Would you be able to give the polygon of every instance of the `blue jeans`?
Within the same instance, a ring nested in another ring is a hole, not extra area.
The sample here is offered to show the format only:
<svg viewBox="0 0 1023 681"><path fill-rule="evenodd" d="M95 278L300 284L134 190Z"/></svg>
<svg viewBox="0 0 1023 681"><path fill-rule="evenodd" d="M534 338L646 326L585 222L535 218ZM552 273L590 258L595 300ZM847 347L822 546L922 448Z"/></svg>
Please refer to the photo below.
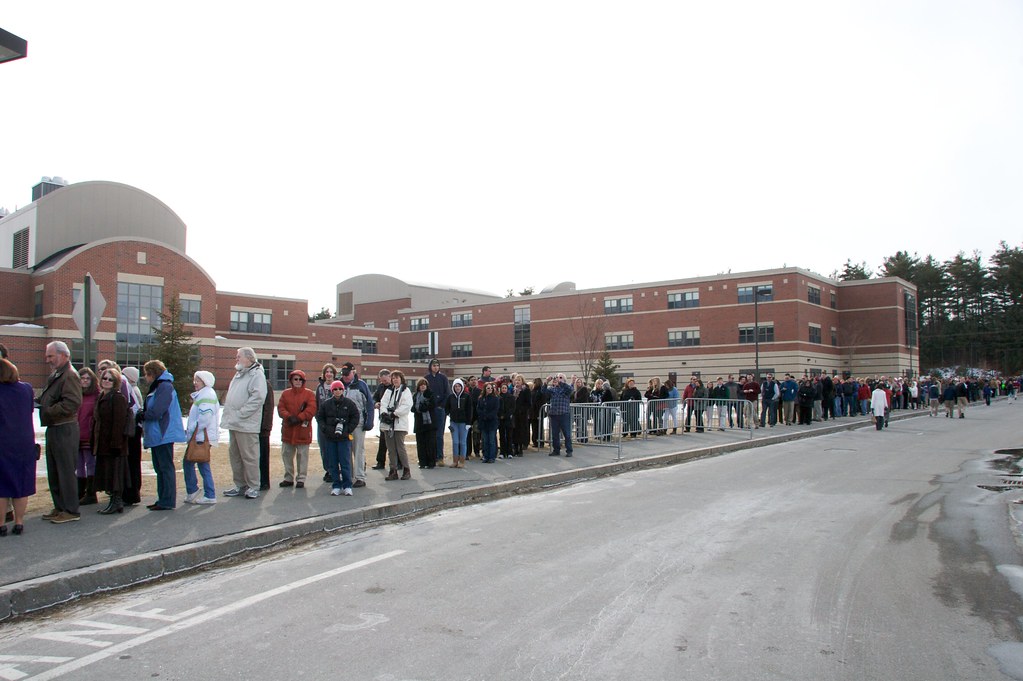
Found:
<svg viewBox="0 0 1023 681"><path fill-rule="evenodd" d="M175 467L173 461L173 443L158 445L151 448L152 463L157 477L157 505L173 509L176 505L176 482Z"/></svg>
<svg viewBox="0 0 1023 681"><path fill-rule="evenodd" d="M346 489L352 487L351 454L351 441L346 438L340 441L335 441L326 437L322 440L325 447L325 457L327 465L327 471L331 477L332 487L336 489Z"/></svg>
<svg viewBox="0 0 1023 681"><path fill-rule="evenodd" d="M560 453L561 445L561 435L564 434L566 452L572 454L573 450L571 436L571 419L570 414L549 414L548 416L552 437L552 445L554 453Z"/></svg>
<svg viewBox="0 0 1023 681"><path fill-rule="evenodd" d="M186 494L191 494L198 491L198 483L196 473L196 466L202 478L205 497L211 499L215 498L215 490L213 476L209 462L203 462L199 463L183 459L182 463Z"/></svg>
<svg viewBox="0 0 1023 681"><path fill-rule="evenodd" d="M760 426L764 427L766 422L773 427L777 422L778 406L778 402L771 400L764 400L761 405Z"/></svg>
<svg viewBox="0 0 1023 681"><path fill-rule="evenodd" d="M864 399L860 401L860 408L861 414L869 414L869 400Z"/></svg>
<svg viewBox="0 0 1023 681"><path fill-rule="evenodd" d="M446 417L446 410L442 407L432 409L432 418L436 431L436 462L443 462L444 456L444 428Z"/></svg>
<svg viewBox="0 0 1023 681"><path fill-rule="evenodd" d="M484 460L491 461L496 460L497 450L497 429L496 424L491 425L481 425L483 452Z"/></svg>
<svg viewBox="0 0 1023 681"><path fill-rule="evenodd" d="M452 441L453 457L460 458L465 458L467 451L467 444L468 424L451 422L449 426L451 433Z"/></svg>

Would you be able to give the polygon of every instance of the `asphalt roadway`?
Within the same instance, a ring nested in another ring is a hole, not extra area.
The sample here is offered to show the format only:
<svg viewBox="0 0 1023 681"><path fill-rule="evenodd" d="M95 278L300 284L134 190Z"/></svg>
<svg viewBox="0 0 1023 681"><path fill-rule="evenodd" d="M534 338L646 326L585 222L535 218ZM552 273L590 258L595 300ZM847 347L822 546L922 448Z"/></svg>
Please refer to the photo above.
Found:
<svg viewBox="0 0 1023 681"><path fill-rule="evenodd" d="M368 471L366 487L357 489L354 497L330 497L329 486L312 474L305 490L273 488L255 500L220 497L216 506L180 505L174 512L154 513L139 505L117 516L99 516L88 506L79 522L59 525L43 522L37 517L27 517L25 535L0 539L0 621L83 598L167 577L179 576L221 561L249 558L376 522L385 522L461 505L544 490L589 479L660 466L854 428L874 428L868 417L846 417L807 426L779 426L748 431L731 430L623 440L621 450L590 445L577 445L574 458L547 456L546 449L487 465L472 459L464 469L413 470L413 480L386 482L382 471ZM927 418L925 411L896 411L892 419Z"/></svg>

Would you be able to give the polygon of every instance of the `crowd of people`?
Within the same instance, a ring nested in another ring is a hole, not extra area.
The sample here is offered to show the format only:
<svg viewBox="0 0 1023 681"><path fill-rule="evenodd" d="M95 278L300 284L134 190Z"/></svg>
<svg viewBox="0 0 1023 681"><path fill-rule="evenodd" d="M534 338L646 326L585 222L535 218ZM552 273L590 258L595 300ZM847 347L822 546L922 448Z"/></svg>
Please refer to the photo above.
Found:
<svg viewBox="0 0 1023 681"><path fill-rule="evenodd" d="M44 449L52 510L41 517L57 525L80 520L81 507L100 503L98 492L108 495L98 514L111 515L142 502L142 449L149 449L156 478L156 499L147 509L167 512L177 506L175 445L187 443L182 464L186 504L214 505L218 501L210 460L191 456L192 449L219 444L226 430L233 485L221 495L253 500L270 487L270 439L275 413L281 420L282 488L303 488L307 482L310 446L315 435L331 496L353 496L355 488L366 487L366 433L378 425L380 434L373 470L386 470L385 482L413 478L405 438L412 431L420 470L445 466L445 430L450 433L451 467L462 468L473 456L488 464L551 444L550 456L573 456L573 442L611 440L617 417L601 407L615 407L624 437L676 435L680 432L770 427L813 423L841 417L871 416L878 431L886 427L892 409L928 409L929 415L965 418L968 404L1003 394L1015 401L1020 380L847 378L826 375L755 379L753 375L719 377L707 384L696 374L680 392L672 380L649 379L643 392L630 377L617 395L610 381L597 377L591 386L582 378L561 373L530 380L520 374L496 377L486 365L478 376L449 379L434 359L412 388L402 371L380 370L375 392L360 378L353 363L323 365L314 391L302 369L289 372L287 387L276 397L254 350L245 346L236 352L235 373L220 404L212 372L195 371L188 418L184 418L172 374L160 360L150 360L141 368L148 391L142 396L139 370L102 359L95 368L74 369L67 344L56 340L46 345L45 358L51 371L37 398L0 345L0 497L9 503L0 537L13 519L13 534L22 535L28 498L36 492L36 463ZM36 444L32 413L38 409L46 447Z"/></svg>

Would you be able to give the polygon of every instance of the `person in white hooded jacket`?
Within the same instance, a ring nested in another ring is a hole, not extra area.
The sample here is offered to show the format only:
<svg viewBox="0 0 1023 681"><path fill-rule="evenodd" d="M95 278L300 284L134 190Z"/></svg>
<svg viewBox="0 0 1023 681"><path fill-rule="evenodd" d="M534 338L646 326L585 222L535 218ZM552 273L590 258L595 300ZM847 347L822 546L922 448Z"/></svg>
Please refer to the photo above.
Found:
<svg viewBox="0 0 1023 681"><path fill-rule="evenodd" d="M213 446L219 443L219 429L220 403L214 390L215 376L209 371L196 371L193 377L193 383L196 391L191 394L192 402L187 421L186 434L190 440L195 433L196 442L201 443L208 440ZM209 461L197 463L185 459L183 463L183 471L186 493L185 502L206 505L216 504L214 481ZM203 490L199 489L196 473L196 465L203 480Z"/></svg>

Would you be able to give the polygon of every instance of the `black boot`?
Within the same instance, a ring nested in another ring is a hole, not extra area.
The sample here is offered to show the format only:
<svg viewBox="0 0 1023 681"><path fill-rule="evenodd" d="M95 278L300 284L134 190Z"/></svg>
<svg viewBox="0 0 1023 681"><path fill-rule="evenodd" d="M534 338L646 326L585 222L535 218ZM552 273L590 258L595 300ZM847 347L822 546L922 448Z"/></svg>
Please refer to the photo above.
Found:
<svg viewBox="0 0 1023 681"><path fill-rule="evenodd" d="M120 495L116 493L111 493L109 502L107 506L99 511L97 512L100 514L107 515L117 513L123 513L123 509L124 505Z"/></svg>

